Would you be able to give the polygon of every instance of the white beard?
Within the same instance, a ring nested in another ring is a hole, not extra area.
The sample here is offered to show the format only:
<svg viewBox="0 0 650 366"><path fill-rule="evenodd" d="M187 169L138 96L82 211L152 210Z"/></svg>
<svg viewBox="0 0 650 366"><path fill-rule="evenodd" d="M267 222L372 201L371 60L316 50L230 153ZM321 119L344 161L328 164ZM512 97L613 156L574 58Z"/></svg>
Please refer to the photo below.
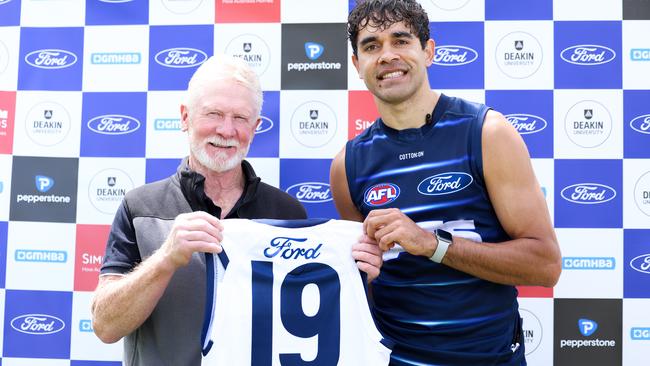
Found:
<svg viewBox="0 0 650 366"><path fill-rule="evenodd" d="M220 173L228 171L240 165L242 161L246 156L250 147L250 143L244 147L241 147L238 142L234 140L224 139L214 136L197 142L194 138L191 139L190 148L193 155L200 164L213 171ZM237 151L235 155L228 158L225 152L220 152L212 156L207 153L205 147L209 142L219 146L233 146L237 148ZM192 131L190 131L190 135L192 136Z"/></svg>

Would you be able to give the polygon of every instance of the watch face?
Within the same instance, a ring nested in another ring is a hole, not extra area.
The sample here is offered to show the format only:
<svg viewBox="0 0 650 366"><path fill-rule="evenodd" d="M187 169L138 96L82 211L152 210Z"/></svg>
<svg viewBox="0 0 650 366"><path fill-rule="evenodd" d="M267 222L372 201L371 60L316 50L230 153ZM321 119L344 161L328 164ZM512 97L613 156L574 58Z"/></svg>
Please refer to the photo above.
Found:
<svg viewBox="0 0 650 366"><path fill-rule="evenodd" d="M451 242L452 242L452 234L449 232L441 229L437 229L436 231L436 235L440 238L446 241Z"/></svg>

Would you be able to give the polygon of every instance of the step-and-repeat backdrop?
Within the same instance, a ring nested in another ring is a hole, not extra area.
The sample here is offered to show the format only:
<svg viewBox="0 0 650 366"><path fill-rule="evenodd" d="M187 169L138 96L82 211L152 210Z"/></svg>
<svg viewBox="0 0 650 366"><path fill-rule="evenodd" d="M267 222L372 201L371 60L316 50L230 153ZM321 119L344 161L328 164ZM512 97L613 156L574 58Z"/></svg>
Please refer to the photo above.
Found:
<svg viewBox="0 0 650 366"><path fill-rule="evenodd" d="M0 0L0 329L0 365L119 366L122 344L104 345L93 335L89 307L112 217L125 191L171 174L187 151L187 139L179 129L179 105L189 77L207 57L218 52L243 58L259 73L264 91L263 120L248 156L264 180L301 199L311 217L337 217L327 182L330 160L346 141L370 125L377 115L373 101L351 64L345 24L351 3L339 0ZM650 66L650 0L421 0L431 19L430 29L437 44L435 61L428 71L433 89L488 104L506 115L527 143L554 222L562 251L563 274L555 289L519 288L529 365L648 365L650 354Z"/></svg>

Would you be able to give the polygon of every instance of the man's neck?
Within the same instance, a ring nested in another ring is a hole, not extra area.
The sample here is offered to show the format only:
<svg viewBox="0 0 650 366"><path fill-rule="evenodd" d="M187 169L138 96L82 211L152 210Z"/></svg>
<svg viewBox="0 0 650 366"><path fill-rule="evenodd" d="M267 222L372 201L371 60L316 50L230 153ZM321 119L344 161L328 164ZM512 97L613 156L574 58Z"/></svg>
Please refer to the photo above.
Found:
<svg viewBox="0 0 650 366"><path fill-rule="evenodd" d="M205 167L190 156L189 162L190 168L205 177L204 188L205 194L212 200L215 205L219 206L222 210L222 217L225 217L240 197L243 192L245 184L245 179L243 170L241 164L230 170L223 172L216 172Z"/></svg>
<svg viewBox="0 0 650 366"><path fill-rule="evenodd" d="M409 99L397 104L386 103L376 98L375 99L378 111L385 125L397 130L401 130L411 128L421 128L427 121L427 115L431 115L433 110L439 99L440 94L427 87L426 89Z"/></svg>

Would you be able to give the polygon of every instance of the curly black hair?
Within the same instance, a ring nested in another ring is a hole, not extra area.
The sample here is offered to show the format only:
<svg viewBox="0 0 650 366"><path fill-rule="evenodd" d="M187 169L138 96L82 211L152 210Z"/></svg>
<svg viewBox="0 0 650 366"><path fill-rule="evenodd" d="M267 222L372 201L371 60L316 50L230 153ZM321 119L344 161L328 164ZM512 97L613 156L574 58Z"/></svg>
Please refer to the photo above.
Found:
<svg viewBox="0 0 650 366"><path fill-rule="evenodd" d="M356 6L350 13L348 17L348 34L355 57L357 54L357 50L358 33L369 24L381 30L385 30L395 23L403 21L415 36L416 34L423 48L423 50L430 37L429 24L429 20L426 13L419 3L415 0L357 0Z"/></svg>

